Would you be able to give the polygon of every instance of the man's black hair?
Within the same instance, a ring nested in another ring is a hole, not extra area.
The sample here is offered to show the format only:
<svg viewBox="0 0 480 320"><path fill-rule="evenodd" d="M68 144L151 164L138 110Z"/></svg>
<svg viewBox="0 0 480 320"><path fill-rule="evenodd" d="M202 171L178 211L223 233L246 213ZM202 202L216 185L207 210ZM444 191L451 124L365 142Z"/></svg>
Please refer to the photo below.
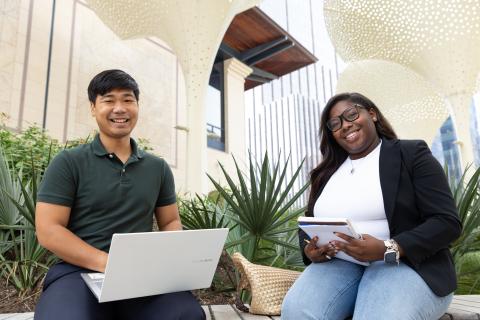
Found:
<svg viewBox="0 0 480 320"><path fill-rule="evenodd" d="M103 71L96 75L91 81L88 87L88 95L90 102L95 103L97 95L101 95L102 96L111 91L115 89L125 89L132 90L134 94L137 101L139 100L139 90L138 85L134 79L130 75L125 72L121 70L115 69Z"/></svg>

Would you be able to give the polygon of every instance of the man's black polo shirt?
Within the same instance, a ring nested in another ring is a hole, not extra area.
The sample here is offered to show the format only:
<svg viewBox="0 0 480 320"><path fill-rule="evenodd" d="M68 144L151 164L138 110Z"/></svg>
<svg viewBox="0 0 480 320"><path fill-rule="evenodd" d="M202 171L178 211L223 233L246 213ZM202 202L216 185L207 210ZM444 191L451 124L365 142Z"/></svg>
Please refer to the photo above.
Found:
<svg viewBox="0 0 480 320"><path fill-rule="evenodd" d="M108 252L113 233L142 232L152 231L153 216L155 208L172 204L176 202L176 197L172 172L164 160L138 149L135 141L131 139L132 154L124 165L115 154L110 154L106 151L97 135L91 143L63 151L54 158L48 167L43 178L38 194L37 201L66 206L72 208L67 228L89 244L97 248Z"/></svg>

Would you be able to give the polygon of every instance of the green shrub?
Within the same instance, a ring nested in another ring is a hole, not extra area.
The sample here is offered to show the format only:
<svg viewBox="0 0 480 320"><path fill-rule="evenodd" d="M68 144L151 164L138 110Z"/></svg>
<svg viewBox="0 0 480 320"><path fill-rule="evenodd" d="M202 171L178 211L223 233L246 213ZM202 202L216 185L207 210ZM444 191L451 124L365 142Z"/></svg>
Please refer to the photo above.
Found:
<svg viewBox="0 0 480 320"><path fill-rule="evenodd" d="M0 127L0 147L6 156L12 164L12 168L16 170L21 170L25 165L29 166L32 159L37 173L42 174L51 160L57 153L66 148L70 148L90 142L97 132L94 131L85 138L73 139L63 143L51 137L40 127L32 125L24 131L19 133L9 130L4 127ZM137 140L139 147L146 151L152 151L153 149L150 145L148 140L143 138L138 138ZM24 178L29 179L31 178L29 170L26 170Z"/></svg>
<svg viewBox="0 0 480 320"><path fill-rule="evenodd" d="M32 126L22 133L17 133L4 129L0 129L0 145L5 155L12 164L13 170L21 170L24 165L29 164L32 159L37 172L43 172L50 160L50 155L55 154L62 148L56 139L52 139L48 136L38 127ZM31 178L26 171L26 178Z"/></svg>

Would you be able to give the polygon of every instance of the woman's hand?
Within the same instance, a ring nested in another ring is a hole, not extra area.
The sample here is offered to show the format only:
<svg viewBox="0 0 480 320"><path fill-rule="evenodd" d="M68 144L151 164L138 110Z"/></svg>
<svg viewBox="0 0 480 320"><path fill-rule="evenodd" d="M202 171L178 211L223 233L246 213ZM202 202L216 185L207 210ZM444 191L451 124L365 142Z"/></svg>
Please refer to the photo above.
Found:
<svg viewBox="0 0 480 320"><path fill-rule="evenodd" d="M305 255L313 262L326 262L330 260L334 257L337 252L332 244L328 244L318 247L315 245L318 240L318 236L314 236L308 243L305 247L304 250Z"/></svg>
<svg viewBox="0 0 480 320"><path fill-rule="evenodd" d="M362 234L362 239L356 239L342 233L336 233L336 235L347 242L337 241L332 241L334 248L340 251L344 252L350 256L360 261L365 262L380 260L383 260L384 254L386 249L383 241L376 238L368 234Z"/></svg>

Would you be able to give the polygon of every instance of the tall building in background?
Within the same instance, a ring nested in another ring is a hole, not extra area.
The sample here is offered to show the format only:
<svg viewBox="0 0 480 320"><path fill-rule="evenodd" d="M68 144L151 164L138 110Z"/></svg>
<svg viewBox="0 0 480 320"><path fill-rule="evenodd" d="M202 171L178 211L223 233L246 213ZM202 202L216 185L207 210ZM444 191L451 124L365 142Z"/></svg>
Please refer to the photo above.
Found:
<svg viewBox="0 0 480 320"><path fill-rule="evenodd" d="M457 137L455 131L453 122L451 117L448 117L439 130L437 135L434 140L431 146L432 153L443 166L448 166L449 177L454 177L457 182L460 178L462 173L459 149L457 143L456 145Z"/></svg>
<svg viewBox="0 0 480 320"><path fill-rule="evenodd" d="M295 188L298 189L308 181L309 172L320 162L319 141L319 122L321 110L326 102L334 93L339 71L342 66L329 39L324 22L322 1L308 0L299 1L293 0L264 0L259 7L266 13L308 50L318 58L318 62L256 88L245 92L247 147L254 157L260 162L266 151L273 162L279 161L283 164L289 158L289 172L290 178L304 158L305 161L302 171ZM306 194L301 201L305 204Z"/></svg>
<svg viewBox="0 0 480 320"><path fill-rule="evenodd" d="M344 64L332 45L325 27L323 12L323 1L309 0L264 0L259 7L318 58L318 62L266 84L245 92L247 147L259 162L267 151L272 161L284 162L289 158L290 176L305 158L301 176L297 184L296 189L308 181L309 173L321 160L319 148L319 121L321 112L327 100L334 94L338 76L344 68ZM450 117L444 123L434 141L427 141L431 146L434 155L442 165L447 164L451 175L458 179L463 175L453 122ZM471 128L476 167L480 166L480 141L477 108L472 106ZM307 195L303 195L302 204L306 202Z"/></svg>
<svg viewBox="0 0 480 320"><path fill-rule="evenodd" d="M474 158L474 163L477 168L480 166L480 134L479 117L480 115L478 109L478 103L476 103L475 96L472 100L470 111L471 118L470 119L470 131L472 139L473 150Z"/></svg>
<svg viewBox="0 0 480 320"><path fill-rule="evenodd" d="M456 143L457 139L454 124L451 117L448 117L439 130L431 146L432 153L443 166L448 166L449 177L454 177L458 182L464 172L461 165L459 149ZM480 133L478 103L476 103L476 97L473 97L470 109L470 131L472 143L474 159L474 163L472 165L477 169L480 165Z"/></svg>

